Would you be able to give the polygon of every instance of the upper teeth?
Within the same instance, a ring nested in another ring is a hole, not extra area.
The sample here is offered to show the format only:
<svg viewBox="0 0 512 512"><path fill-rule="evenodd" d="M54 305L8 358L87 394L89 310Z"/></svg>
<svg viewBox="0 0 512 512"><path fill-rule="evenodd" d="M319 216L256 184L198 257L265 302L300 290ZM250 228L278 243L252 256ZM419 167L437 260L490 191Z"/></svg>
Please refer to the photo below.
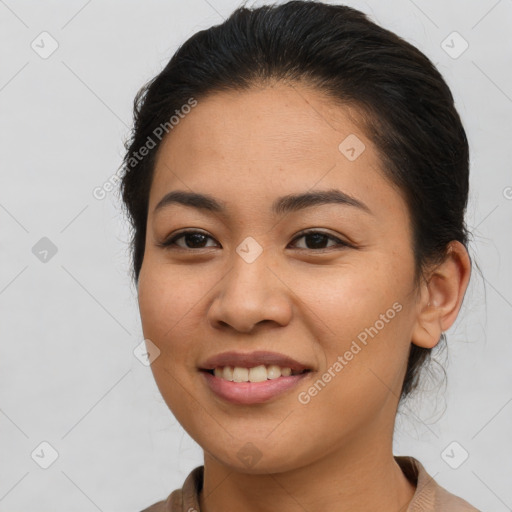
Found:
<svg viewBox="0 0 512 512"><path fill-rule="evenodd" d="M214 370L214 375L223 379L236 382L260 382L269 379L275 379L281 376L289 376L292 372L289 367L282 368L276 365L261 365L250 368L225 366L227 367L216 367Z"/></svg>

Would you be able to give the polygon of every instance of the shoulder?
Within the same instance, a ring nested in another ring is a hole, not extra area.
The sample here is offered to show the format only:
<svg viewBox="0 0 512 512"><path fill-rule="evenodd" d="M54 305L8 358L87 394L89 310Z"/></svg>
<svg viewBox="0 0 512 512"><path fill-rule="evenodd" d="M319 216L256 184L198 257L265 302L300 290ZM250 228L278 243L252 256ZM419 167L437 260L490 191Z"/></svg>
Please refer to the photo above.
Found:
<svg viewBox="0 0 512 512"><path fill-rule="evenodd" d="M412 481L416 487L415 493L408 507L407 512L481 512L459 496L453 494L438 484L427 472L421 463L415 458L408 456L394 456L395 459L408 479ZM166 500L160 501L141 511L142 512L180 512L192 509L199 512L199 493L202 487L203 466L198 466L187 477L181 489L174 490Z"/></svg>
<svg viewBox="0 0 512 512"><path fill-rule="evenodd" d="M193 510L199 512L199 493L202 489L203 477L203 472L204 466L200 466L193 469L186 478L182 487L171 492L167 499L157 502L141 511L142 512L179 512Z"/></svg>
<svg viewBox="0 0 512 512"><path fill-rule="evenodd" d="M176 489L170 494L166 500L159 501L144 509L140 512L182 512L182 489Z"/></svg>
<svg viewBox="0 0 512 512"><path fill-rule="evenodd" d="M451 493L446 489L438 484L427 472L421 463L415 458L408 456L395 456L395 459L404 473L416 486L416 491L408 507L407 512L435 512L439 511L448 512L480 512L479 510L460 497Z"/></svg>
<svg viewBox="0 0 512 512"><path fill-rule="evenodd" d="M146 508L139 512L165 512L166 508L165 501L160 501Z"/></svg>
<svg viewBox="0 0 512 512"><path fill-rule="evenodd" d="M181 512L182 508L181 507L177 508L178 504L178 501L181 502L181 489L177 489L170 494L166 500L159 501L144 509L139 512L173 512L177 511Z"/></svg>

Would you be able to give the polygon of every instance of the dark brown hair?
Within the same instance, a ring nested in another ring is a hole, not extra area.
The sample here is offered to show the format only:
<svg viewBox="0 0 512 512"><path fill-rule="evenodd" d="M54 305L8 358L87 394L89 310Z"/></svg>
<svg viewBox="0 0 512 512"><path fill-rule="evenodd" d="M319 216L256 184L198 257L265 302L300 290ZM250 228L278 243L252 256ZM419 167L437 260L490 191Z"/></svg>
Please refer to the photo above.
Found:
<svg viewBox="0 0 512 512"><path fill-rule="evenodd" d="M162 139L156 136L163 131L157 127L169 126L169 119L193 98L198 100L218 91L237 91L274 81L302 82L314 87L337 103L352 105L363 115L365 132L375 145L383 162L383 172L401 191L409 208L413 237L417 285L428 266L443 261L449 241L457 240L467 246L468 234L464 219L468 196L469 176L469 152L467 138L448 86L431 61L419 50L395 34L373 23L362 12L346 6L325 4L320 2L295 0L278 5L236 9L222 24L197 32L179 48L162 71L139 90L134 101L134 126L126 148L121 185L122 196L132 227L133 278L137 282L144 255L148 202L156 155ZM431 350L411 344L408 365L401 395L402 400L416 387L421 367L429 360ZM152 148L143 158L133 156L152 139Z"/></svg>

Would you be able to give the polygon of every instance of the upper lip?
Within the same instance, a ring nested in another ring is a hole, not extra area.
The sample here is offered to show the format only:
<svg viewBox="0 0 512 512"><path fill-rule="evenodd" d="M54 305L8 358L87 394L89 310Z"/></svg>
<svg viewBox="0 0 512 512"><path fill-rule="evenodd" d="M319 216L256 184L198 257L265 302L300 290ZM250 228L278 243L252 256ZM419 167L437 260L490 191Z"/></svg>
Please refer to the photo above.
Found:
<svg viewBox="0 0 512 512"><path fill-rule="evenodd" d="M303 370L311 370L310 367L297 361L290 357L283 354L266 351L256 351L248 353L244 353L233 351L218 354L207 359L200 365L200 369L205 370L212 370L218 367L233 366L249 368L261 365L276 365L283 368L288 367L293 371L299 372Z"/></svg>

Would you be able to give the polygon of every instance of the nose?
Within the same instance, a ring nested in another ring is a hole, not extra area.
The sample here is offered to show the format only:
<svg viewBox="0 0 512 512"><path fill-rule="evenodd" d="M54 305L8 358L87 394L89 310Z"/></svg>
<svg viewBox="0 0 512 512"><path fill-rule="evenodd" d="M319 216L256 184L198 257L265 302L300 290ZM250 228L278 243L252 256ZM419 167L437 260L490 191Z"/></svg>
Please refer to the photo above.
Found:
<svg viewBox="0 0 512 512"><path fill-rule="evenodd" d="M256 325L272 323L281 326L287 325L291 319L293 311L290 290L274 266L269 265L270 261L263 252L255 261L249 263L235 253L232 267L222 279L216 289L217 293L212 301L208 313L209 324L216 329L224 329L231 328L239 332L247 333L252 332Z"/></svg>

